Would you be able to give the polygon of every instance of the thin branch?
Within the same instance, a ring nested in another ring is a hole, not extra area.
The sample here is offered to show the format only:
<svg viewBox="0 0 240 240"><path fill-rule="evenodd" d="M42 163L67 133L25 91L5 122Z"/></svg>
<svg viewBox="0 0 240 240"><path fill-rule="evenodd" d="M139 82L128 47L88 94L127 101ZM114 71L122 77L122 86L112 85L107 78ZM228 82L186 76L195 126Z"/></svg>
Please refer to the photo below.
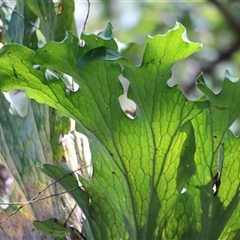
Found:
<svg viewBox="0 0 240 240"><path fill-rule="evenodd" d="M63 194L68 193L72 191L74 191L80 188L78 187L76 187L76 188L62 192L54 194L44 197L28 201L29 202L23 202L7 203L0 203L0 205L20 205L21 203L21 206L17 209L14 211L9 215L7 217L0 221L0 224L7 220L8 219L23 208L28 205L31 204L35 203L39 201L45 200L54 196L58 196Z"/></svg>
<svg viewBox="0 0 240 240"><path fill-rule="evenodd" d="M73 213L73 212L75 209L77 205L76 203L75 205L72 209L69 215L64 224L64 226L67 226L67 222L68 222L70 218Z"/></svg>
<svg viewBox="0 0 240 240"><path fill-rule="evenodd" d="M24 207L29 204L31 204L37 201L46 199L50 197L60 195L67 192L75 190L79 188L79 186L76 188L72 190L69 190L65 192L57 194L53 194L50 196L45 197L41 198L38 199L38 196L45 191L50 187L68 176L69 176L78 171L82 169L80 168L78 169L73 171L69 173L54 181L48 185L43 189L40 191L33 197L28 201L24 203L19 208L14 211L9 215L7 217L0 221L0 225L1 224L8 219L13 215ZM7 205L15 205L10 203ZM85 167L90 167L88 166L87 166ZM16 204L19 205L19 204L20 203Z"/></svg>
<svg viewBox="0 0 240 240"><path fill-rule="evenodd" d="M2 1L2 6L3 6L9 9L19 16L21 18L28 22L34 27L37 29L38 29L40 28L36 26L33 22L29 21L21 14L17 11L11 7L7 5L7 4L4 0L0 0Z"/></svg>
<svg viewBox="0 0 240 240"><path fill-rule="evenodd" d="M90 11L90 0L87 0L87 5L88 3L87 9L87 13L84 23L83 27L83 31L85 31L86 25L89 17Z"/></svg>
<svg viewBox="0 0 240 240"><path fill-rule="evenodd" d="M47 189L61 180L67 177L68 176L72 175L73 173L78 171L82 168L75 170L69 173L54 181L48 185L40 191L32 198L28 201L32 201L34 200L43 192L47 190Z"/></svg>
<svg viewBox="0 0 240 240"><path fill-rule="evenodd" d="M29 202L27 202L23 205L19 207L19 208L14 211L9 215L2 220L0 221L0 225L1 224L7 220L13 215L23 208L24 207L29 204L30 200Z"/></svg>
<svg viewBox="0 0 240 240"><path fill-rule="evenodd" d="M76 190L80 188L78 187L68 190L58 193L52 194L51 195L40 198L34 199L36 200L30 201L30 200L26 202L13 202L9 203L5 202L0 202L0 205L14 205L12 206L21 205L32 204L42 200L56 196L63 195L63 194L71 192Z"/></svg>
<svg viewBox="0 0 240 240"><path fill-rule="evenodd" d="M51 195L36 199L33 201L28 203L30 203L30 204L40 201L50 198L55 196L59 196L64 194L69 193L78 189L80 188L78 187L68 190L58 193L52 194Z"/></svg>
<svg viewBox="0 0 240 240"><path fill-rule="evenodd" d="M27 203L29 203L29 201L27 202L13 202L9 203L5 202L0 202L0 205L13 205L14 206L19 205L23 205Z"/></svg>

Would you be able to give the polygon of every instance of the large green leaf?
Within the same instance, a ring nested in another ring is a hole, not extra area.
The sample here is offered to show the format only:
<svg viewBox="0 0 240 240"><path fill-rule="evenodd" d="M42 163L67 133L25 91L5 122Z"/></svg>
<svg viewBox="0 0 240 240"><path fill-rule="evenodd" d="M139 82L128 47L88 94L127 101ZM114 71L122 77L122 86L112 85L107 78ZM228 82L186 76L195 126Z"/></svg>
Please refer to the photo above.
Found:
<svg viewBox="0 0 240 240"><path fill-rule="evenodd" d="M81 180L90 198L88 224L94 239L153 239L192 238L211 239L221 237L237 236L239 228L235 222L240 213L229 209L238 209L238 197L232 189L228 195L225 189L231 189L239 177L239 173L231 174L232 168L228 163L238 156L229 150L237 144L236 140L227 129L239 115L238 97L239 93L239 82L233 83L227 77L219 94L215 95L208 89L201 76L197 79L199 87L206 96L196 101L188 101L175 85L171 88L166 84L171 75L170 69L174 63L183 59L201 49L201 45L186 40L184 27L179 23L166 34L148 37L142 63L138 68L118 57L104 60L91 59L91 53L100 48L106 53L115 48L112 39L105 36L83 35L85 42L84 48L78 45L78 39L69 32L64 41L60 43L50 42L40 49L36 53L20 45L7 45L0 51L0 88L4 91L14 88L25 88L29 97L58 109L66 115L75 119L78 123L78 128L89 138L94 172L93 181ZM128 95L137 105L136 119L132 120L125 115L119 106L118 97L124 92L117 78L121 74L131 82ZM213 196L212 188L217 170L222 171L218 165L219 146L223 146L223 170L221 174L222 183L217 196ZM61 78L56 72L70 74L81 87L77 92L69 92ZM47 174L53 177L54 167ZM181 195L183 186L188 190ZM216 229L221 222L222 230ZM81 68L76 64L81 59ZM123 64L123 71L118 63ZM225 223L220 220L225 217Z"/></svg>
<svg viewBox="0 0 240 240"><path fill-rule="evenodd" d="M50 219L42 222L36 221L33 224L39 231L45 234L49 234L50 232L50 235L58 237L62 239L64 239L64 237L68 232L69 234L70 229L63 225L65 224L56 219Z"/></svg>

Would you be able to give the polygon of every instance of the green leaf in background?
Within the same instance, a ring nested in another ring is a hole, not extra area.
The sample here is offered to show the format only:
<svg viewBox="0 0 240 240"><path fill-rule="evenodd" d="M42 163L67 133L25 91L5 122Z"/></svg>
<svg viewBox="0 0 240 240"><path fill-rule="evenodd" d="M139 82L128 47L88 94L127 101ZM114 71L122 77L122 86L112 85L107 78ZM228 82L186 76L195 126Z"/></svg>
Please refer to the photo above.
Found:
<svg viewBox="0 0 240 240"><path fill-rule="evenodd" d="M240 227L235 223L240 216L239 212L232 212L231 208L238 209L238 196L235 192L240 190L235 182L239 177L239 171L232 173L232 165L227 163L238 158L238 150L234 154L231 150L237 140L231 134L228 129L232 123L239 115L238 97L240 93L239 82L233 83L227 75L220 93L215 95L207 87L201 75L196 82L206 96L194 101L189 101L176 86L170 88L167 83L170 77L173 64L200 50L200 44L190 42L186 37L186 29L178 22L175 27L165 34L147 38L142 64L138 67L123 62L119 59L108 61L97 60L92 53L97 49L104 49L105 54L110 49L116 50L113 39L105 39L99 36L83 34L85 45L80 47L77 39L69 32L61 43L50 42L36 52L18 45L7 45L0 51L0 88L5 91L14 88L24 88L28 96L53 107L77 121L77 130L82 132L89 138L94 173L92 181L80 178L87 195L81 189L78 196L73 196L86 213L85 230L90 239L190 239L194 238L207 239L238 237ZM121 74L130 82L128 97L137 104L136 117L134 121L126 116L119 105L118 98L124 91L118 79ZM81 88L75 92L66 92L66 87L60 76L53 74L50 81L46 76L46 71L54 71L71 75ZM66 165L44 165L44 171L53 178L57 179L70 171ZM213 196L214 177L218 170L222 171L220 188L217 195ZM78 184L72 175L70 180L60 180L61 185L68 190ZM219 146L222 146L223 168L219 169ZM216 229L222 216L227 220L224 225L221 221L222 231ZM79 69L76 62L83 58L86 64ZM236 190L231 190L229 195L221 189L230 189L233 184Z"/></svg>
<svg viewBox="0 0 240 240"><path fill-rule="evenodd" d="M55 218L53 218L48 220L42 221L34 221L33 224L38 230L40 232L46 235L57 237L58 240L62 240L66 239L66 235L69 233L71 233L74 238L70 238L73 239L87 239L83 236L73 228L71 227L67 227L65 223Z"/></svg>
<svg viewBox="0 0 240 240"><path fill-rule="evenodd" d="M63 40L65 35L65 31L72 31L76 32L73 15L74 15L74 1L70 0L62 0L55 3L51 2L47 0L37 1L26 0L26 7L29 13L33 14L39 18L40 25L39 28L46 40L46 41L53 40L59 41ZM29 15L27 14L24 16L29 20Z"/></svg>
<svg viewBox="0 0 240 240"><path fill-rule="evenodd" d="M56 29L56 19L57 18L53 17L55 13L54 12L54 5L50 2L46 0L40 1L36 1L26 0L26 4L33 13L39 18L40 22L40 28L47 41L55 39L54 38L54 31L51 30Z"/></svg>
<svg viewBox="0 0 240 240"><path fill-rule="evenodd" d="M24 19L20 17L17 13L14 12L12 15L10 22L9 21L8 35L11 40L11 42L22 44L23 43L24 31ZM18 13L22 15L24 11L24 2L18 1L20 2L17 2L15 9Z"/></svg>
<svg viewBox="0 0 240 240"><path fill-rule="evenodd" d="M39 231L47 235L51 235L59 238L64 239L64 236L71 231L70 230L70 229L63 225L65 224L57 219L50 219L45 221L40 222L38 221L34 221L33 224L38 230Z"/></svg>
<svg viewBox="0 0 240 240"><path fill-rule="evenodd" d="M58 182L66 189L75 191L70 192L70 195L74 196L74 198L82 208L83 212L87 217L89 215L88 210L88 197L86 193L79 186L79 189L78 186L78 182L72 171L67 164L63 163L59 164L60 165L55 166L48 164L44 164L42 170L44 172L49 176L55 180L59 180ZM78 189L74 190L76 187ZM62 177L65 176L64 178Z"/></svg>
<svg viewBox="0 0 240 240"><path fill-rule="evenodd" d="M46 173L47 175L55 180L59 180L59 184L67 190L68 190L70 195L73 197L76 202L81 208L86 218L86 220L83 226L84 232L88 240L93 238L93 234L89 225L88 220L90 218L89 207L89 200L87 194L80 188L77 180L74 174L67 164L66 163L62 163L56 166L55 166L48 164L44 164L42 171Z"/></svg>
<svg viewBox="0 0 240 240"><path fill-rule="evenodd" d="M74 1L72 0L62 0L60 1L55 3L54 7L55 7L56 16L57 24L54 35L55 35L54 38L55 41L61 41L64 39L66 30L67 31L74 31L72 32L76 33L75 23L74 21L75 21L73 17L75 8L74 7Z"/></svg>

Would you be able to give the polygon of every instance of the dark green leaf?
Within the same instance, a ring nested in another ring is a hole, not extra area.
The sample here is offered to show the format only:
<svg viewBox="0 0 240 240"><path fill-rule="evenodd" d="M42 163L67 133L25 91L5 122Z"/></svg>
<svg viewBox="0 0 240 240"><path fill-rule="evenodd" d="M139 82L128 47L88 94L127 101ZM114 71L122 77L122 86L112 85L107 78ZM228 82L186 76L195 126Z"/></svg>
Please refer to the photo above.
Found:
<svg viewBox="0 0 240 240"><path fill-rule="evenodd" d="M65 164L66 163L62 163L56 166L55 166L48 164L44 164L42 170L45 173L50 177L56 180L60 179L59 182L66 190L71 190L69 194L73 196L76 201L81 207L83 211L86 216L89 216L88 207L89 204L88 199L87 193L83 191L80 187L78 188L78 181L77 181L76 177L72 171L72 170L69 165ZM78 189L71 191L76 188Z"/></svg>
<svg viewBox="0 0 240 240"><path fill-rule="evenodd" d="M67 31L74 31L75 34L76 32L76 30L74 26L74 9L75 11L74 4L74 0L61 0L61 1L56 3L55 6L56 15L57 25L55 31L55 35L54 40L57 41L61 41L64 39L66 30Z"/></svg>
<svg viewBox="0 0 240 240"><path fill-rule="evenodd" d="M117 51L113 49L108 49L104 47L98 47L100 48L93 49L88 52L77 61L77 67L81 70L88 64L93 61L96 60L106 60L110 61L119 59L121 57L118 51Z"/></svg>
<svg viewBox="0 0 240 240"><path fill-rule="evenodd" d="M53 218L45 221L34 221L33 224L37 229L39 231L44 234L63 238L66 234L70 232L70 229L67 227L63 225L65 224L57 219Z"/></svg>
<svg viewBox="0 0 240 240"><path fill-rule="evenodd" d="M97 35L99 36L104 40L112 40L112 31L113 27L111 23L109 21L104 31L101 32Z"/></svg>
<svg viewBox="0 0 240 240"><path fill-rule="evenodd" d="M11 19L9 23L8 31L8 35L11 40L11 42L16 43L22 44L23 43L24 31L24 19L17 14L18 13L22 15L23 15L24 9L24 2L22 1L17 1L17 6L16 4L15 10L18 12L13 12Z"/></svg>
<svg viewBox="0 0 240 240"><path fill-rule="evenodd" d="M84 214L87 219L84 222L83 227L87 239L93 239L93 235L91 227L89 223L90 218L89 207L89 199L87 193L82 190L79 186L78 182L75 175L69 165L65 163L62 163L56 166L55 166L48 164L44 164L42 170L45 173L50 177L55 180L59 180L59 184L67 190L68 190L70 195L74 198L77 203L81 208Z"/></svg>
<svg viewBox="0 0 240 240"><path fill-rule="evenodd" d="M54 32L56 28L56 19L54 11L54 6L52 2L47 0L35 1L30 0L26 0L25 3L32 12L39 18L40 22L40 29L42 33L46 39L46 41L53 40L54 38Z"/></svg>

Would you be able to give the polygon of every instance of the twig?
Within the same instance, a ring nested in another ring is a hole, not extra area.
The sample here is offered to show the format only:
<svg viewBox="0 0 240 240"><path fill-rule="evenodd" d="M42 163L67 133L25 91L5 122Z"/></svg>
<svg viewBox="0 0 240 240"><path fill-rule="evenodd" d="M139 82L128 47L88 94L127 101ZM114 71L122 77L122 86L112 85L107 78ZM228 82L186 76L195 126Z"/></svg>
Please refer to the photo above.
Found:
<svg viewBox="0 0 240 240"><path fill-rule="evenodd" d="M90 0L87 0L88 5L87 9L87 13L84 23L83 27L83 31L85 31L86 26L90 12Z"/></svg>
<svg viewBox="0 0 240 240"><path fill-rule="evenodd" d="M75 229L71 232L73 233L79 237L81 239L86 240L85 235L84 237L83 233L80 232L76 229ZM67 223L69 220L74 211L77 206L77 204L75 204L75 205L72 209L69 215L64 224L65 227L67 227Z"/></svg>
<svg viewBox="0 0 240 240"><path fill-rule="evenodd" d="M62 195L66 193L69 193L78 189L80 188L78 187L65 191L58 193L53 194L51 195L36 199L34 201L30 202L30 204L40 201L44 200L48 198L55 197L53 196L58 196Z"/></svg>
<svg viewBox="0 0 240 240"><path fill-rule="evenodd" d="M64 226L67 226L67 222L68 222L71 216L77 205L76 203L75 205L72 209L69 215L64 224Z"/></svg>
<svg viewBox="0 0 240 240"><path fill-rule="evenodd" d="M33 22L29 21L21 14L17 11L11 7L7 5L7 4L4 0L0 0L2 1L2 6L3 6L9 9L19 16L21 18L25 20L31 24L31 25L37 29L39 29Z"/></svg>
<svg viewBox="0 0 240 240"><path fill-rule="evenodd" d="M0 221L0 225L1 224L8 219L17 212L27 205L35 202L38 200L39 202L39 200L43 200L50 197L59 195L63 194L63 193L59 194L54 194L50 196L44 197L40 199L37 199L38 196L51 186L63 179L67 177L80 170L81 168L78 169L73 171L69 173L54 181L45 187L45 188L40 191L33 197L27 202L26 202L17 209L14 211L9 215L7 217ZM75 190L79 188L78 186L77 188L73 189ZM64 192L65 193L70 191L69 189L68 191ZM13 204L7 204L10 205L15 205ZM88 167L90 166L85 166ZM71 190L71 192L72 191L74 190ZM18 203L17 205L19 205Z"/></svg>
<svg viewBox="0 0 240 240"><path fill-rule="evenodd" d="M0 221L0 225L1 224L12 216L26 206L30 204L32 204L39 201L44 200L48 198L50 198L54 196L58 196L63 194L68 193L72 191L74 191L80 188L79 187L66 191L59 193L53 194L49 196L44 197L37 199L33 199L33 197L30 201L26 202L17 209L14 211L9 215L7 217ZM16 205L15 203L10 203L7 205ZM0 203L3 205L8 204L6 203ZM18 203L17 206L18 205L22 203Z"/></svg>
<svg viewBox="0 0 240 240"><path fill-rule="evenodd" d="M25 206L27 204L31 204L35 203L39 201L46 200L44 199L50 198L56 196L63 195L63 194L71 192L76 190L80 188L78 187L65 191L58 193L57 193L47 196L40 198L38 198L32 201L22 202L11 202L13 203L0 202L0 205L12 205L14 206L19 205L23 205Z"/></svg>

